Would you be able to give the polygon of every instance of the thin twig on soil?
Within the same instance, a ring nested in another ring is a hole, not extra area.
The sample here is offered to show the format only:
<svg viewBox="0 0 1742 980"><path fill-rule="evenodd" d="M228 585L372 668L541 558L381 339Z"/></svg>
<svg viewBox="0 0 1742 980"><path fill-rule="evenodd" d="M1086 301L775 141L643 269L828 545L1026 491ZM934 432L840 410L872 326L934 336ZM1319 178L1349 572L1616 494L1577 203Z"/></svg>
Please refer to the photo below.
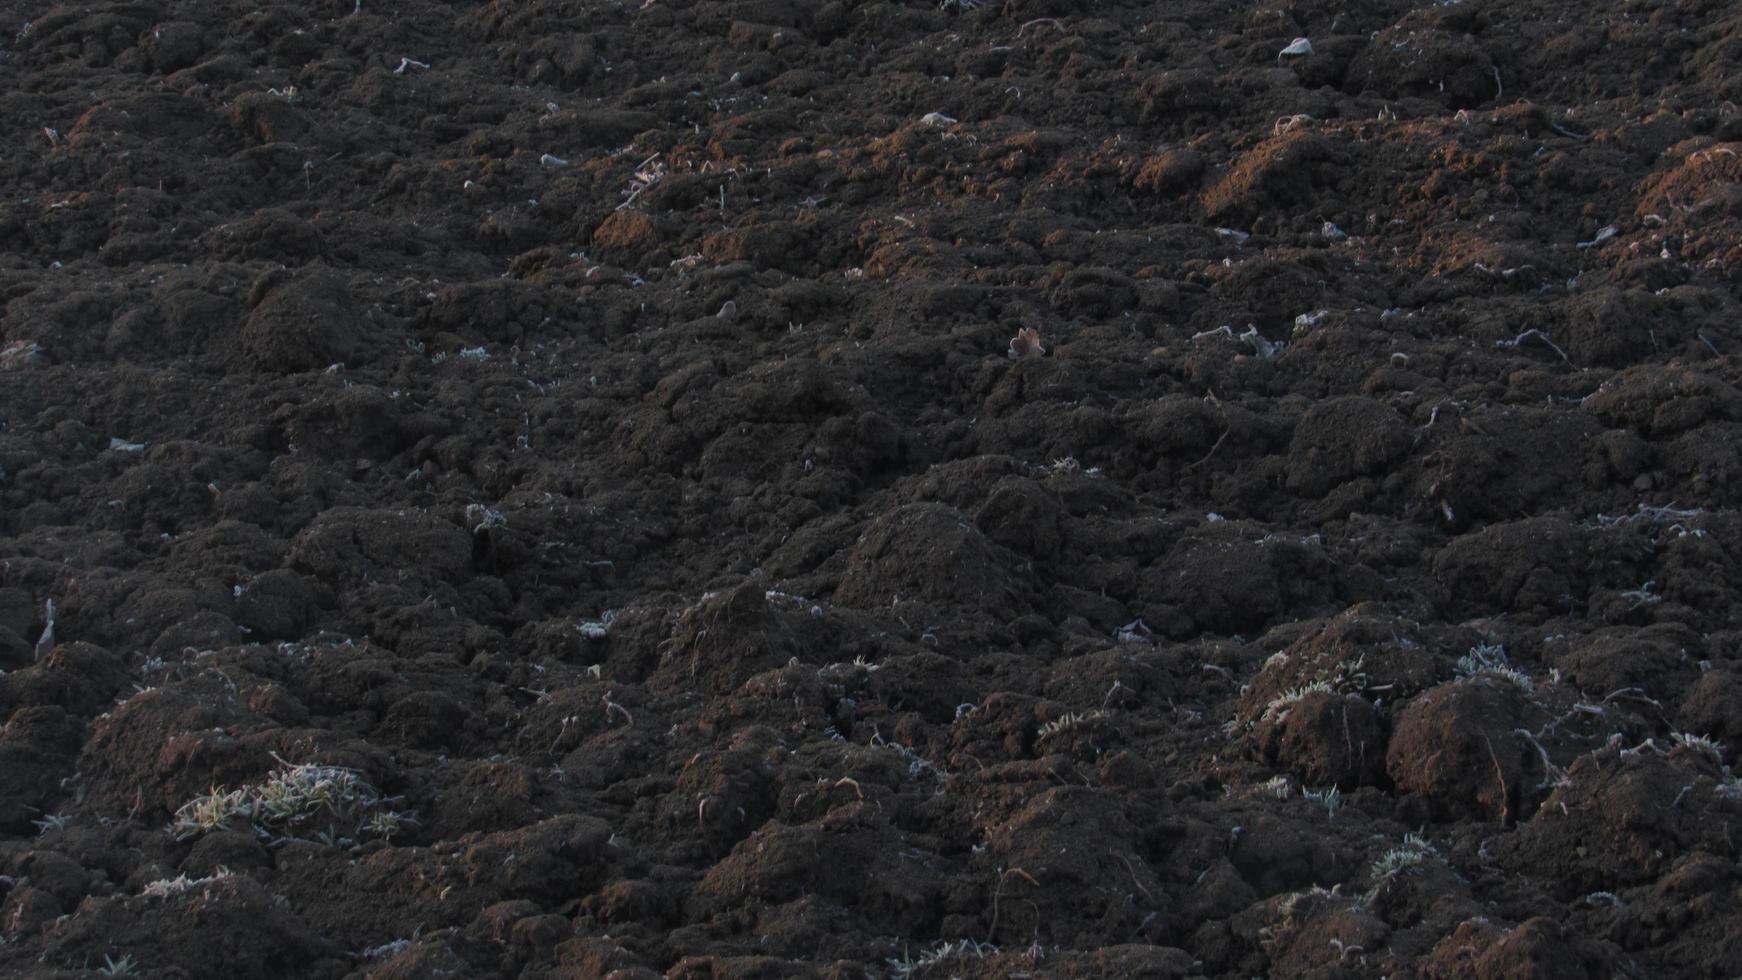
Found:
<svg viewBox="0 0 1742 980"><path fill-rule="evenodd" d="M991 920L988 932L988 944L996 942L996 932L999 922L1001 896L1005 882L1010 876L1015 875L1020 877L1035 887L1039 888L1039 883L1035 878L1020 867L1013 867L1004 871L1000 876L994 895Z"/></svg>
<svg viewBox="0 0 1742 980"><path fill-rule="evenodd" d="M1504 827L1510 820L1511 812L1509 789L1506 782L1502 765L1499 760L1490 738L1485 733L1483 737L1495 769L1496 778L1501 790L1501 822Z"/></svg>

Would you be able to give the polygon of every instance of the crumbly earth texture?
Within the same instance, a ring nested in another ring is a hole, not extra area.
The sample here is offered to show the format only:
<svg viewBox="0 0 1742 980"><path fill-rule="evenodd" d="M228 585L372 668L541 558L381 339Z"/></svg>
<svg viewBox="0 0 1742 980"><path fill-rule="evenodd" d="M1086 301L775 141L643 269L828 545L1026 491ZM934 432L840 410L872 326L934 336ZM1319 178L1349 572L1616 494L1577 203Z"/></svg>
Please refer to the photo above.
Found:
<svg viewBox="0 0 1742 980"><path fill-rule="evenodd" d="M0 15L0 974L8 977L297 978L1733 977L1742 974L1742 606L1742 7L1720 0L1246 0L496 0L13 2Z"/></svg>

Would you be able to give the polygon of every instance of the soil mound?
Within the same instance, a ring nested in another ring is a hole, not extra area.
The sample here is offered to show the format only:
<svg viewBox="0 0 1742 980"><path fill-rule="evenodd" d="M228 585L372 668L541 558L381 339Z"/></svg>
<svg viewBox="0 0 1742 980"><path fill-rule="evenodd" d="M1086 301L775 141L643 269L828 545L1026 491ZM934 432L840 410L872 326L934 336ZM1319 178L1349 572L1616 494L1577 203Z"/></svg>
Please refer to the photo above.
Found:
<svg viewBox="0 0 1742 980"><path fill-rule="evenodd" d="M1102 0L518 0L514 3L25 0L0 7L0 837L0 976L411 978L1622 977L1741 976L1742 660L1742 18L1729 3Z"/></svg>

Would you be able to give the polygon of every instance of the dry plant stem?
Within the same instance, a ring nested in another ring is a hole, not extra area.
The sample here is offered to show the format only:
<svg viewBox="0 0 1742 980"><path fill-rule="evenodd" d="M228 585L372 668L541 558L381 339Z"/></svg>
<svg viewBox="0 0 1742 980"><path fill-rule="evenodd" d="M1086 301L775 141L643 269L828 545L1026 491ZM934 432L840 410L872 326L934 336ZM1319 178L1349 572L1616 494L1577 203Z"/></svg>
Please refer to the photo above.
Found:
<svg viewBox="0 0 1742 980"><path fill-rule="evenodd" d="M1214 456L1231 433L1232 424L1225 405L1212 394L1208 398L1221 410L1224 424L1223 430L1207 453L1200 459L1191 465L1194 469L1204 466Z"/></svg>
<svg viewBox="0 0 1742 980"><path fill-rule="evenodd" d="M1132 878L1135 887L1153 904L1154 902L1154 896L1140 881L1135 871L1135 868L1129 858L1124 855L1117 855L1126 866Z"/></svg>
<svg viewBox="0 0 1742 980"><path fill-rule="evenodd" d="M994 895L991 920L988 932L987 944L995 944L1000 912L1000 901L1005 882L1012 875L1018 876L1034 887L1039 887L1038 881L1024 870L1018 867L1013 867L1001 873Z"/></svg>
<svg viewBox="0 0 1742 980"><path fill-rule="evenodd" d="M1503 769L1491 740L1488 736L1484 734L1484 741L1489 752L1495 771L1496 778L1501 791L1501 822L1503 826L1509 823L1512 817L1509 796L1509 791L1505 778Z"/></svg>

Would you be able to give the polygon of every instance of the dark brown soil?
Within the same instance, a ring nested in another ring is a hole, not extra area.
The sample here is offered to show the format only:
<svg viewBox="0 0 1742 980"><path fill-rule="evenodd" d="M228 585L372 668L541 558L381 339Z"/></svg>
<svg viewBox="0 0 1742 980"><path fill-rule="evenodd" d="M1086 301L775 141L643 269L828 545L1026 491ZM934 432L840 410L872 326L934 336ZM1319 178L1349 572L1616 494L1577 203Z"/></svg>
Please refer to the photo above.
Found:
<svg viewBox="0 0 1742 980"><path fill-rule="evenodd" d="M0 976L177 978L1352 977L1737 977L1742 962L1742 494L1742 8L1725 0L1101 1L1036 0L408 0L15 2L0 12Z"/></svg>

